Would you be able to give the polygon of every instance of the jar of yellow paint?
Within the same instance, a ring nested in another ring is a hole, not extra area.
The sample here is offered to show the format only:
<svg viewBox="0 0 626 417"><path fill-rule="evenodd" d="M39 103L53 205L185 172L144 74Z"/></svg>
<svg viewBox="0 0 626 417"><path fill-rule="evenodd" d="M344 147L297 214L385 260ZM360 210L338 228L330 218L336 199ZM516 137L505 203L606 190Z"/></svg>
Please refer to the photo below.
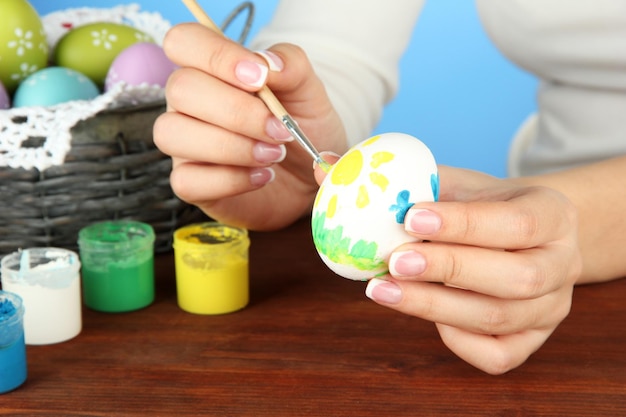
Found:
<svg viewBox="0 0 626 417"><path fill-rule="evenodd" d="M247 230L230 226L215 222L207 222L185 226L174 232L174 249L178 306L188 312L198 314L221 314L233 312L244 308L249 300L249 264L248 251L250 243Z"/></svg>

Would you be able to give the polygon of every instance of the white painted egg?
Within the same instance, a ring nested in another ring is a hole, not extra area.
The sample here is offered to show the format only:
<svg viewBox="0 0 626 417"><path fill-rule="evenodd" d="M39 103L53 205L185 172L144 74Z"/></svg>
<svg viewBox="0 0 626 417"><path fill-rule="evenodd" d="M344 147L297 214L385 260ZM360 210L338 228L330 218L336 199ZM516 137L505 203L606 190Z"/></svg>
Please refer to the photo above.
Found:
<svg viewBox="0 0 626 417"><path fill-rule="evenodd" d="M354 146L333 165L319 189L312 209L312 235L318 253L327 266L340 276L355 280L366 280L388 273L387 262L391 252L401 244L417 240L404 230L404 219L409 207L418 202L438 200L439 180L435 159L426 145L415 137L400 133L386 133L368 139Z"/></svg>

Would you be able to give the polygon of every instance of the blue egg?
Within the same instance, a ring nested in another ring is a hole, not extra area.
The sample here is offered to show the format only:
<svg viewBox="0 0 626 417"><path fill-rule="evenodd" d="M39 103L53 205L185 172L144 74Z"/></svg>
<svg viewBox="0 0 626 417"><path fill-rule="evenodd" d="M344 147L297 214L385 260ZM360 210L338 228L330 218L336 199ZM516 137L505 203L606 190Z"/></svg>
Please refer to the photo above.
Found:
<svg viewBox="0 0 626 417"><path fill-rule="evenodd" d="M81 73L71 69L62 67L49 67L38 71L29 76L20 84L15 93L13 100L13 107L38 106L49 106L74 100L91 100L99 95L99 90L95 83Z"/></svg>

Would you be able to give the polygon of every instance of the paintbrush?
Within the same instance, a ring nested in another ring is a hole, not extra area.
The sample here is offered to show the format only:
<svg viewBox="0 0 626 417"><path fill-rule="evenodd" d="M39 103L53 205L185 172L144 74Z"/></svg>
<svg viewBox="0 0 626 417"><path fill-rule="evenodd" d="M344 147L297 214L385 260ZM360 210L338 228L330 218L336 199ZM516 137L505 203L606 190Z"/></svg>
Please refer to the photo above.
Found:
<svg viewBox="0 0 626 417"><path fill-rule="evenodd" d="M292 117L286 110L271 90L266 85L257 92L257 96L263 101L273 115L278 118L291 134L298 142L311 156L314 160L324 171L328 172L331 165L321 158L320 154ZM222 31L199 5L196 0L182 0L182 1L199 23L221 35L225 36Z"/></svg>

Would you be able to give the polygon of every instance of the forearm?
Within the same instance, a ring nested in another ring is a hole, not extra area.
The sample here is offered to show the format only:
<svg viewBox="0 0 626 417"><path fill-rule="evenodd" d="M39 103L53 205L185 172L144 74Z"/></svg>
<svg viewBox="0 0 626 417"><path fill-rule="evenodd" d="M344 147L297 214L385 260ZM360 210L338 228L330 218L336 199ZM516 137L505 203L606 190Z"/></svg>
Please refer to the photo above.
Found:
<svg viewBox="0 0 626 417"><path fill-rule="evenodd" d="M579 244L583 259L583 271L577 283L601 282L626 276L626 222L623 218L626 214L626 155L577 168L555 173L519 178L511 180L527 185L545 186L558 190L568 197L577 208L579 219Z"/></svg>

